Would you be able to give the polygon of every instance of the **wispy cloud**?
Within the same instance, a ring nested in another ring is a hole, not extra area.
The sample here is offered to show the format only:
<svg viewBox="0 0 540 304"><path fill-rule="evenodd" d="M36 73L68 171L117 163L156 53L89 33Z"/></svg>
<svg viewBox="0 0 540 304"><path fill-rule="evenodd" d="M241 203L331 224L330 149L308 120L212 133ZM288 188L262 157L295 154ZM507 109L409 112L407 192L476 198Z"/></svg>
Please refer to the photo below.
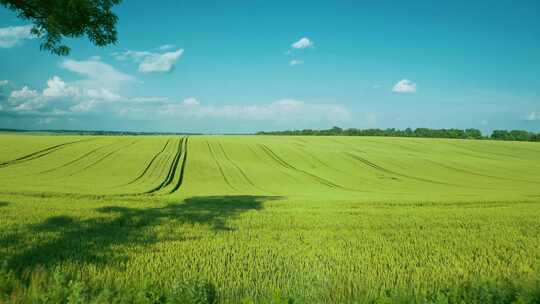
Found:
<svg viewBox="0 0 540 304"><path fill-rule="evenodd" d="M80 61L68 59L61 62L60 67L77 74L85 78L84 82L91 83L95 86L101 86L111 88L117 88L122 85L134 81L134 77L118 70L112 66L96 58L91 58L93 59Z"/></svg>
<svg viewBox="0 0 540 304"><path fill-rule="evenodd" d="M130 60L139 64L138 69L141 73L164 73L169 72L173 69L175 64L181 57L184 51L182 48L175 51L165 52L157 53L159 52L141 51L130 51L130 50L120 53L114 53L113 56L118 60ZM173 48L173 45L164 45L158 48L158 50L163 51Z"/></svg>
<svg viewBox="0 0 540 304"><path fill-rule="evenodd" d="M535 111L531 112L527 117L527 120L531 121L535 121L540 120L540 112L533 112Z"/></svg>
<svg viewBox="0 0 540 304"><path fill-rule="evenodd" d="M191 107L199 106L200 105L199 101L195 98L194 97L190 97L188 98L187 98L182 101L182 105L184 106Z"/></svg>
<svg viewBox="0 0 540 304"><path fill-rule="evenodd" d="M311 48L315 45L314 44L309 38L304 37L299 40L293 43L291 46L293 49L304 49Z"/></svg>
<svg viewBox="0 0 540 304"><path fill-rule="evenodd" d="M12 26L8 27L0 28L0 48L10 48L19 45L23 40L36 38L36 36L31 33L32 25L25 25L23 26Z"/></svg>
<svg viewBox="0 0 540 304"><path fill-rule="evenodd" d="M395 84L393 88L393 92L400 93L415 93L417 89L416 83L413 82L407 79L402 79Z"/></svg>
<svg viewBox="0 0 540 304"><path fill-rule="evenodd" d="M313 121L323 121L333 123L339 123L350 119L350 113L346 108L340 105L328 104L315 104L293 99L283 99L267 104L235 105L231 104L227 105L207 105L201 104L196 98L191 97L179 103L171 103L163 106L157 109L157 114L166 116L199 119L206 119L210 118L253 121L270 121L283 123Z"/></svg>
<svg viewBox="0 0 540 304"><path fill-rule="evenodd" d="M159 50L164 51L165 51L175 48L175 46L170 44L163 44L165 45L160 45L162 46L158 47Z"/></svg>
<svg viewBox="0 0 540 304"><path fill-rule="evenodd" d="M304 62L303 60L291 60L289 64L291 66L301 65L305 63Z"/></svg>

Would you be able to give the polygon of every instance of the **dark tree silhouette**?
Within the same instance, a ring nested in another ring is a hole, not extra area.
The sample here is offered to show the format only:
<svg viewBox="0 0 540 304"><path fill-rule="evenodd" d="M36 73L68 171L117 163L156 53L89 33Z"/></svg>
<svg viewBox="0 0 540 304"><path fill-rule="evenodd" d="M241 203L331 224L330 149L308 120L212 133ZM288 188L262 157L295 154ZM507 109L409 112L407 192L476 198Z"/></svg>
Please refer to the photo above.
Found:
<svg viewBox="0 0 540 304"><path fill-rule="evenodd" d="M63 37L74 38L83 36L87 36L92 43L98 46L103 46L117 42L117 36L116 25L118 18L111 10L113 6L121 2L121 0L0 0L0 4L16 12L21 19L28 20L33 23L32 33L42 39L41 45L41 49L47 50L58 55L68 55L70 51L69 47L63 43Z"/></svg>

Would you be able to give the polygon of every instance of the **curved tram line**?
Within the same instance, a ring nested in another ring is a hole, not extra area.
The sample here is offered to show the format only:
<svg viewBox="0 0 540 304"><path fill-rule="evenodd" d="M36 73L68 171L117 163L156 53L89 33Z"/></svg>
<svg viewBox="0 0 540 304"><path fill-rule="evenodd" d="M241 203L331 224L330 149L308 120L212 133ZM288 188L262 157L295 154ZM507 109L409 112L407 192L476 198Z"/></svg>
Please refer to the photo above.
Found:
<svg viewBox="0 0 540 304"><path fill-rule="evenodd" d="M0 168L18 164L22 163L41 158L61 149L65 148L66 146L82 142L94 140L95 139L85 139L83 140L73 141L52 146L29 154L6 162L0 163Z"/></svg>
<svg viewBox="0 0 540 304"><path fill-rule="evenodd" d="M159 152L154 155L141 174L134 179L127 183L128 184L122 185L125 186L130 185L140 180L145 176L152 166L158 157L159 157L164 153L168 146L171 140L169 138L163 147Z"/></svg>
<svg viewBox="0 0 540 304"><path fill-rule="evenodd" d="M177 191L180 187L182 185L185 168L187 160L187 149L188 137L182 137L178 143L177 151L170 166L167 174L164 180L157 186L147 191L139 194L159 194L168 187L172 185L174 187L169 191L164 194L171 194ZM177 172L178 176L176 183L174 183Z"/></svg>

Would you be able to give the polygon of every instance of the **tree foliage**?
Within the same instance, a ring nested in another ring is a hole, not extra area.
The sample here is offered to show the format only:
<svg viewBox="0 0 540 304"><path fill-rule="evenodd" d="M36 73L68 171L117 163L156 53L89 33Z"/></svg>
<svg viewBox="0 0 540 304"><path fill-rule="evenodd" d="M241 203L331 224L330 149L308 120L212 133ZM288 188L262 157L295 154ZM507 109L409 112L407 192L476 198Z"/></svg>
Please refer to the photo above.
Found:
<svg viewBox="0 0 540 304"><path fill-rule="evenodd" d="M41 45L41 49L47 50L58 55L66 55L70 53L70 48L62 42L64 38L75 38L83 36L87 36L92 43L98 46L103 46L117 42L117 36L116 25L118 18L112 11L112 7L122 1L120 0L0 0L0 4L16 12L19 18L32 22L33 26L32 33L42 39Z"/></svg>
<svg viewBox="0 0 540 304"><path fill-rule="evenodd" d="M256 134L263 135L317 135L330 136L334 135L353 136L379 136L402 137L440 138L471 139L486 139L489 137L484 137L479 129L441 129L419 128L414 129L409 128L402 130L392 128L386 129L358 129L352 128L348 129L344 129L337 127L324 130L314 130L310 129L262 132ZM489 138L497 140L528 141L540 141L540 133L536 134L531 132L519 130L505 131L507 130L495 130Z"/></svg>

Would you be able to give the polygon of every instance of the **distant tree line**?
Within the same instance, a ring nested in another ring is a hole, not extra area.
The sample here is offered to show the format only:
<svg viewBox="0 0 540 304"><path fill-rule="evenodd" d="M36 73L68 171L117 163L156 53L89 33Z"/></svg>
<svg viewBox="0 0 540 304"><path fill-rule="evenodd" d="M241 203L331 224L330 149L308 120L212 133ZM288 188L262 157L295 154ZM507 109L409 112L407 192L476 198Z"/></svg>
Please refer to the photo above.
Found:
<svg viewBox="0 0 540 304"><path fill-rule="evenodd" d="M540 133L536 133L520 130L514 130L510 131L504 130L494 130L490 136L483 136L480 130L472 128L470 129L441 129L419 128L414 129L409 128L402 130L393 128L385 129L354 129L356 128L343 129L339 127L334 127L330 129L318 130L309 129L278 131L258 132L257 135L279 135L328 136L338 135L345 136L377 136L400 137L440 138L469 139L489 139L515 141L540 141Z"/></svg>

